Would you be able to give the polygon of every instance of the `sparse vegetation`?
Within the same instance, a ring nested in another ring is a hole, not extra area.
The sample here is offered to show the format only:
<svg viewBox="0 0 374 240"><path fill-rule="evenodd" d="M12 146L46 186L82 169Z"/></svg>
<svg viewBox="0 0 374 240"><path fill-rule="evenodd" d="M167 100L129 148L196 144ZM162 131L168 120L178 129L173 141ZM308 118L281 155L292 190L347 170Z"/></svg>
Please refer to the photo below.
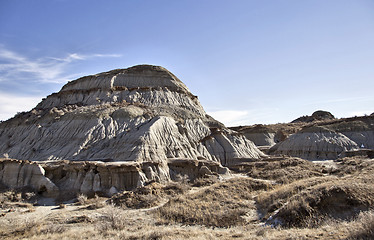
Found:
<svg viewBox="0 0 374 240"><path fill-rule="evenodd" d="M249 176L254 178L258 178L272 180L276 181L278 183L283 184L290 183L296 180L313 177L319 176L323 176L323 167L319 165L313 164L312 162L298 158L276 158L262 161L246 163L242 165L242 172L244 172Z"/></svg>
<svg viewBox="0 0 374 240"><path fill-rule="evenodd" d="M217 227L228 227L236 225L242 225L246 222L244 216L247 212L251 212L255 208L252 196L252 191L267 189L271 187L267 182L252 180L254 179L239 178L241 179L232 179L225 182L212 185L210 188L204 189L200 192L185 195L171 200L157 211L157 215L161 218L161 222L169 222L167 221L178 222L184 224L198 224Z"/></svg>
<svg viewBox="0 0 374 240"><path fill-rule="evenodd" d="M169 198L173 196L182 194L186 192L189 188L187 185L182 183L180 184L171 183L166 185L163 185L156 182L153 182L145 186L137 189L133 191L127 191L117 194L111 198L110 202L115 205L127 208L139 209L140 208L148 208L156 206Z"/></svg>
<svg viewBox="0 0 374 240"><path fill-rule="evenodd" d="M88 199L86 195L82 194L80 194L77 196L77 200L80 205L84 205L86 204Z"/></svg>
<svg viewBox="0 0 374 240"><path fill-rule="evenodd" d="M369 212L364 212L360 213L356 220L354 222L353 226L351 227L351 231L348 237L348 239L355 240L374 239L374 211L367 211Z"/></svg>
<svg viewBox="0 0 374 240"><path fill-rule="evenodd" d="M373 239L374 217L373 209L374 203L374 161L360 157L337 160L335 171L323 171L324 167L301 159L293 158L251 163L246 172L224 179L201 178L189 183L176 183L162 184L154 182L133 191L126 191L109 198L95 196L90 198L84 195L77 195L77 204L61 203L57 206L35 207L31 204L38 196L32 192L3 190L0 196L0 238L5 239L174 239L328 239Z"/></svg>
<svg viewBox="0 0 374 240"><path fill-rule="evenodd" d="M374 171L370 171L371 167L367 166L363 172L359 167L350 174L343 177L333 176L327 176L310 178L279 186L273 190L259 194L256 199L264 215L264 219L271 224L278 224L288 227L317 227L322 225L324 221L331 219L351 221L360 211L367 211L374 206L374 186L368 183L374 181ZM344 170L347 166L341 166Z"/></svg>

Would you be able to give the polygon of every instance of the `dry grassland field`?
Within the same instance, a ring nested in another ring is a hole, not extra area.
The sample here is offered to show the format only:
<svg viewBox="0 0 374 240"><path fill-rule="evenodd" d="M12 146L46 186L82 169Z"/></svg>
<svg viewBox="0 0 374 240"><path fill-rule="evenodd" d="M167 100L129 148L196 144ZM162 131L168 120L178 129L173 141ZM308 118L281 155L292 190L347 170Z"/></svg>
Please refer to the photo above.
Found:
<svg viewBox="0 0 374 240"><path fill-rule="evenodd" d="M192 182L185 180L163 184L152 182L145 186L132 191L121 192L110 198L97 196L90 197L80 194L72 201L49 205L48 199L43 199L35 193L22 189L18 191L3 189L0 200L1 211L0 224L0 239L7 239L374 239L374 160L362 157L354 157L316 163L298 158L282 158L278 157L247 163L238 170L232 170L230 175L221 176L213 174L199 178Z"/></svg>

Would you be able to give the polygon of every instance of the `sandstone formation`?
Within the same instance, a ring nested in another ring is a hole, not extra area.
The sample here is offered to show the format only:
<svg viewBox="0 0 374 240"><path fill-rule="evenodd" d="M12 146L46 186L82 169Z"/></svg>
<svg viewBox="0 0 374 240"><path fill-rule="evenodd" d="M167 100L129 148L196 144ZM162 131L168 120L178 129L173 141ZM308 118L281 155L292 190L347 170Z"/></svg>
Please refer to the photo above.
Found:
<svg viewBox="0 0 374 240"><path fill-rule="evenodd" d="M93 191L106 191L113 187L117 190L133 188L152 180L167 180L171 178L170 161L179 159L209 161L225 166L229 166L243 159L258 159L264 156L251 141L207 115L198 100L178 78L162 67L146 65L141 65L130 68L115 70L81 78L66 84L60 91L49 96L37 105L32 111L19 114L13 118L0 124L0 154L10 158L42 162L67 160L72 161L94 161L95 163L80 164L46 165L48 178L61 189L73 188L82 192Z"/></svg>

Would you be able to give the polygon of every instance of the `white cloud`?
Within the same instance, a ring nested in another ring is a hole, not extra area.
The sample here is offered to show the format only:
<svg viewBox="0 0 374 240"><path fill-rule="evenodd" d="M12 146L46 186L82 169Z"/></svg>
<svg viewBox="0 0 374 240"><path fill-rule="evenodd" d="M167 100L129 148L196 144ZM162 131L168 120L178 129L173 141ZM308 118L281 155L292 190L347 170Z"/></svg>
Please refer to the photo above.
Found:
<svg viewBox="0 0 374 240"><path fill-rule="evenodd" d="M373 113L373 110L364 110L360 111L357 111L349 112L347 117L362 116L367 115L371 115L369 114Z"/></svg>
<svg viewBox="0 0 374 240"><path fill-rule="evenodd" d="M233 110L222 110L218 111L214 111L206 112L210 115L217 120L221 122L227 126L229 126L248 125L249 112L247 111Z"/></svg>
<svg viewBox="0 0 374 240"><path fill-rule="evenodd" d="M0 45L0 66L0 81L5 81L10 79L14 79L18 80L23 79L37 79L36 81L40 82L63 83L75 77L79 76L79 74L73 74L67 75L65 72L66 67L73 62L97 58L106 58L121 57L121 55L115 54L91 54L85 55L77 53L73 53L67 54L67 56L62 58L54 57L43 57L35 59L31 59L27 57L7 49Z"/></svg>
<svg viewBox="0 0 374 240"><path fill-rule="evenodd" d="M0 120L6 120L14 116L17 112L28 111L35 107L40 101L41 101L42 97L37 97L21 96L0 92Z"/></svg>
<svg viewBox="0 0 374 240"><path fill-rule="evenodd" d="M68 54L68 56L64 58L60 58L50 57L48 58L54 60L61 62L68 63L70 63L76 60L85 60L95 58L103 58L101 57L107 58L120 57L123 55L117 54L96 54L84 55L76 53L71 53L73 54Z"/></svg>

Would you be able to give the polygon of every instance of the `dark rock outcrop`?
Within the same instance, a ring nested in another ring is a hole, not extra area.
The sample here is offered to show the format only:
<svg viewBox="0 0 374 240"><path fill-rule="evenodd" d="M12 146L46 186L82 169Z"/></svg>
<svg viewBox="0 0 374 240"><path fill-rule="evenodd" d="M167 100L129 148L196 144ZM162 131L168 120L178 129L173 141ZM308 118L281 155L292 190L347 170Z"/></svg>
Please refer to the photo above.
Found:
<svg viewBox="0 0 374 240"><path fill-rule="evenodd" d="M310 116L303 116L296 119L292 121L292 123L303 122L307 122L319 121L330 120L335 119L334 114L333 116L330 112L319 110L317 111L316 111Z"/></svg>

